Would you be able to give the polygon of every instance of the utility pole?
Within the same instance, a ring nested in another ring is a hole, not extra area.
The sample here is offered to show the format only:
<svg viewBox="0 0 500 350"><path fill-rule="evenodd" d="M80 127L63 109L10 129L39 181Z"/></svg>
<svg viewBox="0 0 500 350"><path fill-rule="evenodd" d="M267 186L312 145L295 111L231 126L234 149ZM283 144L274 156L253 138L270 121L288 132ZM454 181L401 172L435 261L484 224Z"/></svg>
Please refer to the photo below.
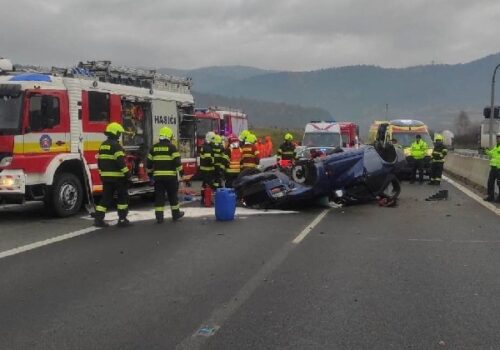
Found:
<svg viewBox="0 0 500 350"><path fill-rule="evenodd" d="M493 73L491 87L491 103L489 127L489 147L492 148L493 146L493 141L494 135L493 136L494 115L494 104L495 84L495 79L496 73L500 65L499 63L495 68Z"/></svg>
<svg viewBox="0 0 500 350"><path fill-rule="evenodd" d="M388 120L388 115L389 105L387 102L385 107L386 111L385 119Z"/></svg>

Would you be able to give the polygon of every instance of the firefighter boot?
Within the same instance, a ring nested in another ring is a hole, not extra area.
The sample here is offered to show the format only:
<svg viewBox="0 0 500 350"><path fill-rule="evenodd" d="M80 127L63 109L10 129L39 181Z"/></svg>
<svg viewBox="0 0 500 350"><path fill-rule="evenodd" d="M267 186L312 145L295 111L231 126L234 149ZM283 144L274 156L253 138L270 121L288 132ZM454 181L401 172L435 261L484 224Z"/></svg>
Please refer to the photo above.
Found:
<svg viewBox="0 0 500 350"><path fill-rule="evenodd" d="M163 223L164 219L164 213L162 212L157 211L156 213L155 211L156 222L159 224Z"/></svg>
<svg viewBox="0 0 500 350"><path fill-rule="evenodd" d="M183 217L185 213L184 212L179 210L176 210L172 212L172 219L173 221L177 221Z"/></svg>
<svg viewBox="0 0 500 350"><path fill-rule="evenodd" d="M118 214L119 218L117 225L119 227L125 227L133 225L127 218L128 210L118 210Z"/></svg>
<svg viewBox="0 0 500 350"><path fill-rule="evenodd" d="M97 227L102 228L110 226L104 220L104 213L102 212L97 211L94 215L94 226Z"/></svg>

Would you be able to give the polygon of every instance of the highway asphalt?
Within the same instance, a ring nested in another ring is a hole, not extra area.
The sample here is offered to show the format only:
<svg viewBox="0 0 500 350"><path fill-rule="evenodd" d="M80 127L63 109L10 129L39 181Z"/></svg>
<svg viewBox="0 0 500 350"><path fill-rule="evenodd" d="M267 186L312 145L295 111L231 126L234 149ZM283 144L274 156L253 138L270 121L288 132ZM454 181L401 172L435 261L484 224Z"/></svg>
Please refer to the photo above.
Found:
<svg viewBox="0 0 500 350"><path fill-rule="evenodd" d="M405 184L397 208L379 208L375 203L342 208L311 208L293 213L242 211L234 222L216 222L209 211L189 208L190 216L177 223L155 224L152 220L138 221L133 227L121 229L115 227L89 232L80 236L0 258L0 311L0 349L444 349L498 349L500 316L500 243L499 216L448 184L442 186L450 191L449 201L428 202L424 199L436 191L434 186ZM92 224L83 216L57 220L40 214L36 206L29 210L14 208L0 210L0 252L41 240L84 229ZM148 219L149 204L138 204L133 207L139 219Z"/></svg>

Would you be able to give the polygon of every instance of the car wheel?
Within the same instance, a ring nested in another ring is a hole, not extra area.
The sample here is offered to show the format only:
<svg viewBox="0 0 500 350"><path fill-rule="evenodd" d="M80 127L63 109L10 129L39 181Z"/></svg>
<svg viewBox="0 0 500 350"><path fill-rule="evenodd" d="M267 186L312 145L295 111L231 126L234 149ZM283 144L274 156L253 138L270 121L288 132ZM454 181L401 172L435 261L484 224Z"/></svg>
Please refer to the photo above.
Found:
<svg viewBox="0 0 500 350"><path fill-rule="evenodd" d="M51 209L54 214L59 217L67 217L76 214L80 209L82 205L84 195L82 185L78 177L70 173L63 173L56 176L49 195L49 199L46 203L46 205L51 205Z"/></svg>

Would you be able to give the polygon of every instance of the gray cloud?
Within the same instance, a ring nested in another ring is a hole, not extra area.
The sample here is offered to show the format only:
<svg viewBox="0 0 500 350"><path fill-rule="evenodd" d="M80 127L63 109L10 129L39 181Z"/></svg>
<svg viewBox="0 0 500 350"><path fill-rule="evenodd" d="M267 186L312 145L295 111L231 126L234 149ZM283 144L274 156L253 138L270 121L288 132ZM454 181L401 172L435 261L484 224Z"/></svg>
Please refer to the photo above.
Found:
<svg viewBox="0 0 500 350"><path fill-rule="evenodd" d="M500 13L500 3L496 0L407 0L309 0L185 0L181 1L163 0L132 1L128 0L18 0L3 3L0 25L0 55L11 57L17 62L68 65L83 59L109 59L121 64L163 67L191 68L209 65L248 65L276 69L307 70L333 66L357 64L376 64L384 66L404 66L431 62L444 63L465 62L500 50L498 20Z"/></svg>

